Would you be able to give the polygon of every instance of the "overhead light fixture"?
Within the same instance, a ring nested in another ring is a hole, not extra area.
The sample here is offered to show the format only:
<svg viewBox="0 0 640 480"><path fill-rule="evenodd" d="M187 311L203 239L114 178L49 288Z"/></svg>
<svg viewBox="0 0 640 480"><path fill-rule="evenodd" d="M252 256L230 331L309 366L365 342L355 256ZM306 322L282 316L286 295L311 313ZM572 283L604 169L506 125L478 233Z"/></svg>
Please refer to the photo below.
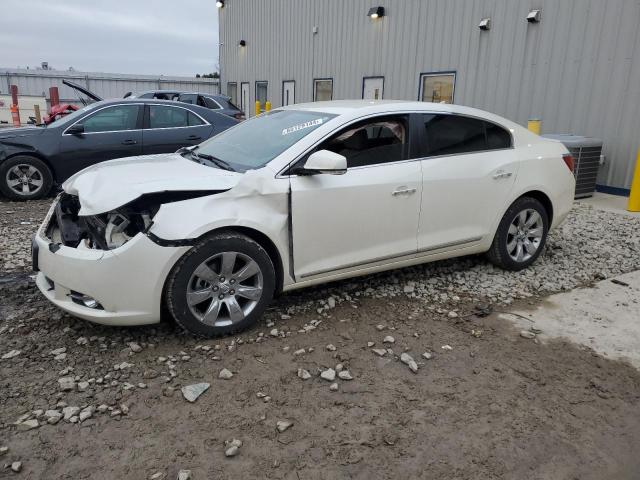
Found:
<svg viewBox="0 0 640 480"><path fill-rule="evenodd" d="M368 12L368 14L367 14L370 18L375 19L382 17L385 15L385 11L384 7L380 6L376 7L371 7Z"/></svg>
<svg viewBox="0 0 640 480"><path fill-rule="evenodd" d="M491 29L491 18L483 18L478 25L481 30L487 31Z"/></svg>
<svg viewBox="0 0 640 480"><path fill-rule="evenodd" d="M225 4L224 1L225 0L220 0L216 1L216 7L219 8L223 8Z"/></svg>
<svg viewBox="0 0 640 480"><path fill-rule="evenodd" d="M527 17L527 21L530 23L539 23L541 19L541 11L539 10L532 10L528 13Z"/></svg>
<svg viewBox="0 0 640 480"><path fill-rule="evenodd" d="M240 40L239 42L239 46L241 47L245 47L246 45L246 41L244 40Z"/></svg>

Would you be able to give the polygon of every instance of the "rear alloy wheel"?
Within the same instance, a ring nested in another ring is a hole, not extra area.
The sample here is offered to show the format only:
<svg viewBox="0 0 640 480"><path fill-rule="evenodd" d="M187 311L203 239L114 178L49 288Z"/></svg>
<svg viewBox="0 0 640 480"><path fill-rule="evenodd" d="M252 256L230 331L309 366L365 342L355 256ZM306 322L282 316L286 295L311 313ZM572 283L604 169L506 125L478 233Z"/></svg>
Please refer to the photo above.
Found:
<svg viewBox="0 0 640 480"><path fill-rule="evenodd" d="M51 188L53 182L51 173L46 164L37 158L24 156L16 156L0 164L0 191L6 196L11 199L18 200L28 200L41 198L48 194Z"/></svg>
<svg viewBox="0 0 640 480"><path fill-rule="evenodd" d="M244 235L229 233L218 235L205 239L191 249L178 263L169 277L166 295L167 305L177 323L187 330L200 336L213 337L233 333L249 327L261 316L273 296L275 284L275 274L272 262L267 253L259 244Z"/></svg>
<svg viewBox="0 0 640 480"><path fill-rule="evenodd" d="M529 197L521 197L511 205L501 220L491 248L488 253L489 260L496 265L506 269L516 271L525 268L533 263L541 253L546 241L548 230L548 215L545 208L537 199Z"/></svg>

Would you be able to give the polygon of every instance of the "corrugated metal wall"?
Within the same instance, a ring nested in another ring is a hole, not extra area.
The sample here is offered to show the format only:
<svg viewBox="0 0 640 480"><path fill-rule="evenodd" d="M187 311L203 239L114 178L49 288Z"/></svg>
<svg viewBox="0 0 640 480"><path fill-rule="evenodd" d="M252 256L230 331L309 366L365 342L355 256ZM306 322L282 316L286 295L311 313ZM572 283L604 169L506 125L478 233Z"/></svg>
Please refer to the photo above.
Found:
<svg viewBox="0 0 640 480"><path fill-rule="evenodd" d="M220 12L221 66L224 93L229 82L250 82L251 105L255 100L255 81L268 80L269 98L275 107L282 102L282 81L296 80L296 102L312 101L313 78L334 78L334 99L362 97L363 76L385 76L384 98L418 99L420 72L456 71L455 102L488 110L524 124L532 117L543 119L543 133L573 133L603 138L607 163L602 167L599 183L614 187L629 188L634 166L635 153L640 143L640 0L378 0L228 0ZM368 8L380 4L387 10L384 18L373 21L366 16ZM540 24L528 24L524 17L533 8L543 10ZM483 17L492 17L492 29L488 32L479 31L478 24ZM248 43L243 49L237 45L242 38ZM311 33L314 26L318 26L318 34Z"/></svg>
<svg viewBox="0 0 640 480"><path fill-rule="evenodd" d="M49 88L56 85L59 89L60 100L75 102L78 97L74 90L62 84L62 80L66 79L87 88L104 99L121 98L128 92L142 92L147 90L170 89L207 93L219 93L218 81L214 79L137 75L48 70L0 69L0 93L9 93L9 85L13 84L17 85L21 95L46 96L49 100Z"/></svg>

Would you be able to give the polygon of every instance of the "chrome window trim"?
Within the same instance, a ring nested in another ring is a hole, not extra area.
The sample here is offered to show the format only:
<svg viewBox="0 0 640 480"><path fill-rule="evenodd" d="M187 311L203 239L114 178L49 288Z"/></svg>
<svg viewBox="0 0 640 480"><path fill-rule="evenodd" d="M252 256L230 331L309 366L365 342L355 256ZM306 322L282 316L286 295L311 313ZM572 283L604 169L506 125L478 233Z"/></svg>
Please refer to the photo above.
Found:
<svg viewBox="0 0 640 480"><path fill-rule="evenodd" d="M75 136L75 135L67 133L68 129L76 124L101 111L105 109L120 106L137 106L146 105L143 103L118 103L104 106L86 115L69 126L63 131L62 135L65 136ZM121 130L108 131L94 132L84 132L81 134L85 135L98 134L104 133L127 132L141 131L143 129L139 129L135 128L137 129Z"/></svg>
<svg viewBox="0 0 640 480"><path fill-rule="evenodd" d="M197 113L185 107L178 105L173 105L157 104L149 103L145 105L154 106L158 106L172 108L176 108L185 110L188 112L192 113L202 120L205 123L202 125L198 125L182 127L163 127L147 128L142 130L156 130L171 129L186 128L190 128L199 127L207 125L211 125L207 120Z"/></svg>
<svg viewBox="0 0 640 480"><path fill-rule="evenodd" d="M510 150L515 150L513 134L510 129L500 124L482 117L451 112L440 112L425 110L393 112L389 112L370 114L353 120L341 126L325 136L298 156L291 162L276 174L274 178L285 178L296 177L299 175L285 175L284 173L316 147L334 134L339 130L346 128L358 122L379 116L420 114L443 115L450 115L463 116L487 122L496 125L509 133L511 140L511 146L504 149L490 149L478 151L422 157L414 158L363 166L347 168L350 170L375 167L410 162L449 157Z"/></svg>

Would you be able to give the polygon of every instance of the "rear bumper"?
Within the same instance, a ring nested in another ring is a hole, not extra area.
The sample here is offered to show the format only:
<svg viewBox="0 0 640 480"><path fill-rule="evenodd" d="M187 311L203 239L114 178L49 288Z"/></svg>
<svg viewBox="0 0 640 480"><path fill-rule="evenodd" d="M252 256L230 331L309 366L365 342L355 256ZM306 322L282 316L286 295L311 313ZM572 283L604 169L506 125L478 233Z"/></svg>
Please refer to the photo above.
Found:
<svg viewBox="0 0 640 480"><path fill-rule="evenodd" d="M162 247L154 243L145 235L140 233L119 248L106 251L53 245L58 248L49 248L50 242L42 233L43 227L33 240L33 266L39 270L36 281L38 288L53 304L75 316L97 323L108 325L141 325L159 322L164 282L171 268L188 247ZM91 297L100 304L100 308L91 308L77 301L78 295Z"/></svg>

